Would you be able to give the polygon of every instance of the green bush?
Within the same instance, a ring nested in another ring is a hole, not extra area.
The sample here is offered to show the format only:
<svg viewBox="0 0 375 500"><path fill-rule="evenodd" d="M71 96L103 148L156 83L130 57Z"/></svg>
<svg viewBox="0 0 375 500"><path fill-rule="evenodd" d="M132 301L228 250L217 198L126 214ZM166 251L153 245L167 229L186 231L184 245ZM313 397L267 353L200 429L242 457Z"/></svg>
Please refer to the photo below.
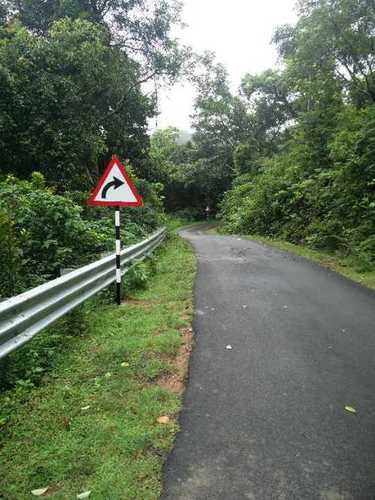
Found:
<svg viewBox="0 0 375 500"><path fill-rule="evenodd" d="M43 177L39 174L34 174L31 181L21 181L12 176L8 176L0 185L0 209L3 214L2 225L3 231L7 231L8 253L7 260L13 265L13 278L7 274L6 269L2 269L1 280L12 293L18 293L47 280L59 276L60 269L86 262L93 253L101 251L105 248L105 234L101 234L91 223L84 221L81 217L81 209L67 198L58 195L44 185ZM13 222L7 224L7 218Z"/></svg>
<svg viewBox="0 0 375 500"><path fill-rule="evenodd" d="M17 289L19 285L17 281L20 275L19 271L22 254L22 244L21 239L17 236L14 222L12 220L6 211L0 209L0 239L1 243L0 248L0 297L9 297L13 295Z"/></svg>
<svg viewBox="0 0 375 500"><path fill-rule="evenodd" d="M114 209L86 207L87 193L68 193L63 196L55 193L53 189L45 185L44 177L39 173L33 173L31 181L20 180L10 175L0 182L0 235L2 243L0 251L0 297L8 297L22 292L60 275L60 270L64 268L76 267L95 260L104 252L114 251ZM147 182L138 181L147 206L140 209L122 210L122 240L125 245L133 244L146 236L163 222L158 192ZM79 203L86 204L82 208Z"/></svg>
<svg viewBox="0 0 375 500"><path fill-rule="evenodd" d="M280 238L296 243L303 243L315 248L338 252L355 257L363 265L372 266L375 262L375 196L374 192L375 180L375 104L364 110L358 110L348 106L342 110L340 123L329 145L330 164L306 168L306 150L302 153L292 141L288 151L263 161L263 165L258 174L240 176L235 181L231 190L227 192L222 203L221 210L226 230L233 232L251 233Z"/></svg>

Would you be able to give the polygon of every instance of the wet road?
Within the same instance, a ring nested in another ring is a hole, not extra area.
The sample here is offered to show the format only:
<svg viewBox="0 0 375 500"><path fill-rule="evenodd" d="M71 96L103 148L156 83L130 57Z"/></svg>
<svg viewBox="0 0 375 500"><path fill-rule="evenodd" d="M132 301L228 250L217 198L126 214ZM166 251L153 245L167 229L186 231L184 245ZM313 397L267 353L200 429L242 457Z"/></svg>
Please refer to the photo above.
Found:
<svg viewBox="0 0 375 500"><path fill-rule="evenodd" d="M195 346L190 365L190 376L181 417L181 431L166 466L164 500L232 500L243 499L258 500L321 499L328 500L375 500L375 293L303 259L261 244L238 238L208 235L198 229L184 230L182 235L194 245L198 260L198 271L195 289ZM349 414L344 408L347 404L357 409L357 415Z"/></svg>

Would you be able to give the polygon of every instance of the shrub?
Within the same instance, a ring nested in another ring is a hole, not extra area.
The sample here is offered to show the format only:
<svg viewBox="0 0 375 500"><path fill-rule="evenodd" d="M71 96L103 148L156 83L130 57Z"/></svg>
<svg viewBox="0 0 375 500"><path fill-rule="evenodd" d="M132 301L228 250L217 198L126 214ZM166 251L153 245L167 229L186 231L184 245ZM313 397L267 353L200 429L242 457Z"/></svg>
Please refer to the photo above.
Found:
<svg viewBox="0 0 375 500"><path fill-rule="evenodd" d="M375 104L364 110L357 110L348 105L342 112L341 119L329 145L329 164L308 164L305 152L301 153L295 143L290 144L289 151L275 155L270 159L264 160L259 173L239 176L225 196L221 207L221 211L226 229L231 232L251 233L281 238L297 243L304 243L316 248L337 251L346 255L351 255L364 265L370 266L375 264L375 200L374 196L375 174L375 143L374 139L375 123Z"/></svg>
<svg viewBox="0 0 375 500"><path fill-rule="evenodd" d="M2 244L0 250L0 297L6 297L20 293L45 281L59 276L62 268L79 266L94 260L103 252L113 251L114 247L114 234L113 209L82 208L76 201L86 202L88 196L84 193L69 193L63 196L55 193L53 189L46 186L43 176L39 173L33 173L31 181L17 179L10 175L0 182L0 236ZM128 245L140 240L161 223L160 206L157 193L151 186L143 183L143 193L151 200L145 208L134 210L122 210L123 243Z"/></svg>

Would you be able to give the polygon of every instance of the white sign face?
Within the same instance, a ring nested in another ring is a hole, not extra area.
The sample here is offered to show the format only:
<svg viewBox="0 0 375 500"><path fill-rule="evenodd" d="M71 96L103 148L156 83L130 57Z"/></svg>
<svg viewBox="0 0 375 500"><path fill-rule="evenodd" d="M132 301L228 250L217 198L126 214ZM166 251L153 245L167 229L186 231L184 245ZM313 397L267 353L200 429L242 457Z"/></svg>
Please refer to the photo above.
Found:
<svg viewBox="0 0 375 500"><path fill-rule="evenodd" d="M126 202L133 203L137 202L137 199L133 193L118 165L114 164L108 175L106 177L102 185L94 199L94 201L111 202Z"/></svg>
<svg viewBox="0 0 375 500"><path fill-rule="evenodd" d="M127 172L124 167L120 162L117 157L114 156L108 165L97 186L91 196L88 203L91 205L112 206L142 206L143 202Z"/></svg>

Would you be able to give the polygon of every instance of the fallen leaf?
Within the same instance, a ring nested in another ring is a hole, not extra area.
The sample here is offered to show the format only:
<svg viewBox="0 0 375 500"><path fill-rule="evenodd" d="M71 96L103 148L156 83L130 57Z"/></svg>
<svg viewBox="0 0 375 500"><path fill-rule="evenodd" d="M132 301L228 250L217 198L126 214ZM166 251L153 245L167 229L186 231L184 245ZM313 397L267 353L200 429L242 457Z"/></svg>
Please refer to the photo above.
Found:
<svg viewBox="0 0 375 500"><path fill-rule="evenodd" d="M48 485L47 487L35 489L31 491L32 495L37 496L41 496L45 494L48 491L49 487Z"/></svg>
<svg viewBox="0 0 375 500"><path fill-rule="evenodd" d="M82 411L86 411L86 410L90 409L90 405L86 406L81 408Z"/></svg>
<svg viewBox="0 0 375 500"><path fill-rule="evenodd" d="M350 406L345 406L345 410L351 413L355 414L357 413L356 409Z"/></svg>
<svg viewBox="0 0 375 500"><path fill-rule="evenodd" d="M129 367L130 366L128 362L124 362L120 364L122 365L120 366L125 367Z"/></svg>
<svg viewBox="0 0 375 500"><path fill-rule="evenodd" d="M109 372L108 372L105 374L105 378L109 378L113 375Z"/></svg>
<svg viewBox="0 0 375 500"><path fill-rule="evenodd" d="M84 499L88 498L91 494L91 491L87 491L83 492L79 494L78 493L76 498L81 500Z"/></svg>
<svg viewBox="0 0 375 500"><path fill-rule="evenodd" d="M228 350L232 350L232 346L231 345L227 345L226 348Z"/></svg>
<svg viewBox="0 0 375 500"><path fill-rule="evenodd" d="M170 420L169 416L162 416L157 419L158 423L163 424L167 424L171 421Z"/></svg>

